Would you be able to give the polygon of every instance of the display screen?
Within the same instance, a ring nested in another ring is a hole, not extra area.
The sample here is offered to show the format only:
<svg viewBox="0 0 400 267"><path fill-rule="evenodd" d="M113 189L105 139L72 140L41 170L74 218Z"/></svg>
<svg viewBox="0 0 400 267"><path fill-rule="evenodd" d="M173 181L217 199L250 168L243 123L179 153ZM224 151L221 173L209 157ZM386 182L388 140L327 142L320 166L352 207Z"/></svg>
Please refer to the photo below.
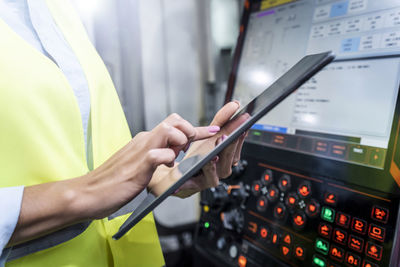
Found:
<svg viewBox="0 0 400 267"><path fill-rule="evenodd" d="M235 85L233 89L233 98L245 104L267 86L272 83L304 55L330 50L336 54L338 61L331 64L323 70L253 126L247 141L298 152L382 169L385 162L399 86L400 48L400 0L348 0L344 1L320 0L299 0L297 1L262 1L258 4L253 4L242 49Z"/></svg>

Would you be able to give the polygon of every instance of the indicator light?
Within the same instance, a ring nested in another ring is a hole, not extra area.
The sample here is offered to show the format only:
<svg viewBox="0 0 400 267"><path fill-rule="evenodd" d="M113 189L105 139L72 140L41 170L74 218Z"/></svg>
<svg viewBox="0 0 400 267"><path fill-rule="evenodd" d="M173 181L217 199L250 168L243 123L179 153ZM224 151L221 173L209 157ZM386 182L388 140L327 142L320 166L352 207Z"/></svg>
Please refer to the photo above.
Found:
<svg viewBox="0 0 400 267"><path fill-rule="evenodd" d="M208 205L206 205L203 207L203 211L207 213L207 211L208 213L210 209Z"/></svg>
<svg viewBox="0 0 400 267"><path fill-rule="evenodd" d="M253 131L253 135L257 136L261 136L262 133L257 131Z"/></svg>
<svg viewBox="0 0 400 267"><path fill-rule="evenodd" d="M329 251L329 243L323 240L318 238L316 241L315 246L316 250L321 253L325 255L327 255Z"/></svg>
<svg viewBox="0 0 400 267"><path fill-rule="evenodd" d="M206 229L210 227L210 223L209 222L205 222L204 225L204 226Z"/></svg>
<svg viewBox="0 0 400 267"><path fill-rule="evenodd" d="M322 219L329 222L333 222L334 220L335 215L335 211L332 209L328 207L324 207L322 208L321 217Z"/></svg>
<svg viewBox="0 0 400 267"><path fill-rule="evenodd" d="M319 256L314 255L313 262L316 266L321 267L326 267L326 263L323 259L318 257Z"/></svg>

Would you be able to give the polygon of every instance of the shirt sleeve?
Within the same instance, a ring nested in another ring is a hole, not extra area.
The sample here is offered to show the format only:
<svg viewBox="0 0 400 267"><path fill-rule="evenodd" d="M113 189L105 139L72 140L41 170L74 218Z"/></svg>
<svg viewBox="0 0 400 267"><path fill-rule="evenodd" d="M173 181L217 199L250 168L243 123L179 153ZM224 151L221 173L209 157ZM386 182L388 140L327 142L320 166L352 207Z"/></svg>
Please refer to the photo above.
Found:
<svg viewBox="0 0 400 267"><path fill-rule="evenodd" d="M21 187L12 187L0 188L0 212L1 216L0 225L0 266L3 266L6 256L5 254L8 254L9 251L4 250L4 256L3 254L3 250L6 245L11 237L17 223L19 217L21 206L24 187L20 186Z"/></svg>

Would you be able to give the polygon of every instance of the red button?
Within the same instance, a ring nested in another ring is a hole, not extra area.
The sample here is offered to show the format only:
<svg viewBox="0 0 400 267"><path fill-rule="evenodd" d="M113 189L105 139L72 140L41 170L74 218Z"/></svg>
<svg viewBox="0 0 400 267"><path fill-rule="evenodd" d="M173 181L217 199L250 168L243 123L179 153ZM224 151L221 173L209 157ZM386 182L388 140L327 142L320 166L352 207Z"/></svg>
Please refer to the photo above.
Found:
<svg viewBox="0 0 400 267"><path fill-rule="evenodd" d="M257 232L258 226L257 228L257 223L253 222L249 222L248 225L248 230L255 234Z"/></svg>
<svg viewBox="0 0 400 267"><path fill-rule="evenodd" d="M267 170L263 173L262 177L261 181L262 179L262 181L265 185L269 185L273 180L272 177L273 179L273 174L271 170Z"/></svg>
<svg viewBox="0 0 400 267"><path fill-rule="evenodd" d="M272 236L271 240L272 244L276 245L279 244L279 234L277 233L273 233Z"/></svg>
<svg viewBox="0 0 400 267"><path fill-rule="evenodd" d="M333 233L333 240L338 243L344 245L346 245L347 236L347 232L337 228L336 227Z"/></svg>
<svg viewBox="0 0 400 267"><path fill-rule="evenodd" d="M298 190L299 195L304 198L308 197L311 193L311 187L309 183L307 182L303 182L303 183L299 185Z"/></svg>
<svg viewBox="0 0 400 267"><path fill-rule="evenodd" d="M299 229L303 229L306 223L306 218L304 214L297 212L293 215L292 220L292 221L294 228Z"/></svg>
<svg viewBox="0 0 400 267"><path fill-rule="evenodd" d="M344 228L348 228L350 223L350 216L341 212L338 212L336 218L336 224Z"/></svg>
<svg viewBox="0 0 400 267"><path fill-rule="evenodd" d="M378 241L383 242L384 242L385 236L385 228L383 228L373 224L370 224L368 234L369 237Z"/></svg>
<svg viewBox="0 0 400 267"><path fill-rule="evenodd" d="M352 253L348 252L347 252L346 256L345 261L349 266L353 266L357 267L361 266L361 258L358 256Z"/></svg>
<svg viewBox="0 0 400 267"><path fill-rule="evenodd" d="M286 175L283 175L279 181L278 185L281 191L285 192L290 189L291 185L290 178L290 176L285 174Z"/></svg>
<svg viewBox="0 0 400 267"><path fill-rule="evenodd" d="M318 228L318 233L322 236L328 239L330 239L330 238L332 231L332 227L328 224L324 223L320 223L319 227Z"/></svg>
<svg viewBox="0 0 400 267"><path fill-rule="evenodd" d="M298 201L298 196L294 193L289 193L285 201L286 205L290 208L294 208L296 205Z"/></svg>
<svg viewBox="0 0 400 267"><path fill-rule="evenodd" d="M285 206L281 203L278 203L274 208L274 217L278 219L283 219L285 216L286 210Z"/></svg>
<svg viewBox="0 0 400 267"><path fill-rule="evenodd" d="M296 258L303 261L305 258L305 251L304 247L297 245L294 248L294 254Z"/></svg>
<svg viewBox="0 0 400 267"><path fill-rule="evenodd" d="M293 244L292 243L292 236L290 234L286 234L285 236L284 234L283 241L283 242L289 245Z"/></svg>
<svg viewBox="0 0 400 267"><path fill-rule="evenodd" d="M267 239L269 232L269 230L265 227L261 227L260 230L260 235L263 239Z"/></svg>
<svg viewBox="0 0 400 267"><path fill-rule="evenodd" d="M341 263L344 260L345 256L345 251L342 249L334 245L332 245L329 253L331 258Z"/></svg>
<svg viewBox="0 0 400 267"><path fill-rule="evenodd" d="M265 211L267 208L267 203L268 203L266 198L263 196L262 196L258 199L257 204L257 210L261 212Z"/></svg>
<svg viewBox="0 0 400 267"><path fill-rule="evenodd" d="M361 219L357 218L353 218L352 223L352 230L361 234L365 234L367 229L367 222Z"/></svg>
<svg viewBox="0 0 400 267"><path fill-rule="evenodd" d="M247 263L247 260L245 256L241 255L240 255L238 259L238 263L239 267L245 267Z"/></svg>
<svg viewBox="0 0 400 267"><path fill-rule="evenodd" d="M367 247L366 245L365 253L367 256L372 258L378 261L380 261L382 258L383 247L372 243L373 242L367 242Z"/></svg>
<svg viewBox="0 0 400 267"><path fill-rule="evenodd" d="M277 200L279 196L279 192L277 188L273 185L269 188L267 196L270 201L273 202Z"/></svg>
<svg viewBox="0 0 400 267"><path fill-rule="evenodd" d="M371 217L375 220L383 223L387 223L389 216L389 211L388 209L377 206L373 206Z"/></svg>
<svg viewBox="0 0 400 267"><path fill-rule="evenodd" d="M313 199L307 204L306 209L306 213L309 217L313 218L319 215L320 206L318 202L315 200Z"/></svg>
<svg viewBox="0 0 400 267"><path fill-rule="evenodd" d="M279 244L279 234L277 233L273 233L272 236L271 240L272 244L276 245Z"/></svg>
<svg viewBox="0 0 400 267"><path fill-rule="evenodd" d="M254 196L258 196L260 193L261 188L261 184L257 181L256 181L254 182L253 182L251 190Z"/></svg>
<svg viewBox="0 0 400 267"><path fill-rule="evenodd" d="M379 266L367 260L364 260L363 265L361 266L366 267L379 267Z"/></svg>
<svg viewBox="0 0 400 267"><path fill-rule="evenodd" d="M331 205L336 206L337 202L337 195L334 193L330 192L326 192L324 196L324 202L327 204Z"/></svg>
<svg viewBox="0 0 400 267"><path fill-rule="evenodd" d="M288 246L282 245L281 247L281 251L282 255L286 257L290 257L290 248Z"/></svg>
<svg viewBox="0 0 400 267"><path fill-rule="evenodd" d="M362 252L364 244L364 240L363 239L353 235L350 235L349 241L348 242L348 246L352 249L358 252Z"/></svg>

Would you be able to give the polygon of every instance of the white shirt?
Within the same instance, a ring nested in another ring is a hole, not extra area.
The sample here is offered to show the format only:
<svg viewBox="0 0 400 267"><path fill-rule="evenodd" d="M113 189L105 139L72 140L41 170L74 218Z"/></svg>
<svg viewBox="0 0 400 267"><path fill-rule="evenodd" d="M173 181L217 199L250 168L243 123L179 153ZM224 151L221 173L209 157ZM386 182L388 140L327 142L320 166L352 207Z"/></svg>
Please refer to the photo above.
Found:
<svg viewBox="0 0 400 267"><path fill-rule="evenodd" d="M87 130L90 112L90 95L87 80L78 59L65 39L62 33L58 28L47 7L44 0L0 0L0 19L4 20L16 33L32 46L55 62L66 77L71 86L78 103L82 119L82 124L84 132L85 142L87 142ZM8 242L15 228L20 211L23 194L23 187L12 187L10 188L0 188L0 213L2 217L0 221L0 267L4 266L5 261L9 250L2 250Z"/></svg>

